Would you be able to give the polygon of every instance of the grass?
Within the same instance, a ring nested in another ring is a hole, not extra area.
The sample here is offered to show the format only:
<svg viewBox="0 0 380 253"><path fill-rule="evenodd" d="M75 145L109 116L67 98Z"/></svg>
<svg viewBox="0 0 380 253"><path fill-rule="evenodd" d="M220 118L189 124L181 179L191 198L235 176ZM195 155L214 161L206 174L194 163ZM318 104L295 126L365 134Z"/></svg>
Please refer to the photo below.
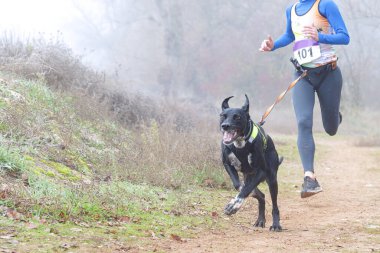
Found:
<svg viewBox="0 0 380 253"><path fill-rule="evenodd" d="M104 185L100 191L99 196L106 194L111 194L120 200L121 194L125 197L118 204L124 207L111 206L117 202L107 203L108 208L119 210L118 217L98 220L95 224L92 220L47 222L36 213L25 222L21 222L0 217L0 227L5 228L0 231L1 235L15 234L11 238L0 237L0 244L13 249L25 249L26 246L29 250L35 247L44 252L54 252L62 246L65 242L69 244L74 242L82 247L87 244L91 247L95 247L109 240L128 245L144 245L144 241L135 238L152 238L170 239L173 235L184 238L194 237L200 228L219 228L226 222L218 216L212 215L213 211L217 212L226 202L226 196L231 194L227 191L216 189L207 190L199 188L189 189L183 192L176 190L169 190L156 187L152 188L147 185L135 185L128 183L119 183L117 184ZM87 217L94 215L102 210L93 202L81 205L83 214ZM11 245L12 240L20 241L20 245Z"/></svg>
<svg viewBox="0 0 380 253"><path fill-rule="evenodd" d="M299 153L298 155L297 141L295 136L285 135L276 135L272 137L275 143L277 151L279 155L280 156L284 157L284 161L289 162L294 162L298 163L300 162Z"/></svg>
<svg viewBox="0 0 380 253"><path fill-rule="evenodd" d="M380 235L380 226L378 225L372 224L370 224L365 227L365 232L369 234L378 235Z"/></svg>
<svg viewBox="0 0 380 253"><path fill-rule="evenodd" d="M19 173L26 170L27 162L23 156L21 155L19 150L10 147L8 148L4 146L0 146L0 166L1 172L0 170L0 175L6 173Z"/></svg>

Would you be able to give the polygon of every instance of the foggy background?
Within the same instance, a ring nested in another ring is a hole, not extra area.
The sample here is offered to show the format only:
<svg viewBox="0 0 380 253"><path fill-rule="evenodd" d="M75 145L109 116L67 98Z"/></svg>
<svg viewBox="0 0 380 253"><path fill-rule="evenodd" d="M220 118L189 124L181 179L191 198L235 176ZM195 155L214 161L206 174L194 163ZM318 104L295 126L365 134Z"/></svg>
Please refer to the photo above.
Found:
<svg viewBox="0 0 380 253"><path fill-rule="evenodd" d="M51 1L45 0L27 1L17 0L12 2L2 1L0 28L5 33L13 33L23 37L43 36L48 37L60 37L78 54L82 55L84 62L101 71L105 71L107 79L112 81L125 90L144 93L149 96L190 101L194 103L207 102L218 107L222 99L231 95L239 97L238 104L242 103L244 92L250 96L253 108L265 108L273 103L276 96L287 88L292 79L293 65L288 61L292 54L291 45L271 53L263 53L258 50L262 40L270 34L275 40L284 32L286 23L285 8L296 1L284 0L190 0L107 0ZM377 110L380 104L379 80L380 75L377 69L380 62L380 8L377 0L336 0L347 26L351 39L349 46L336 46L344 81L342 104L342 111L350 111L362 108ZM290 93L280 107L291 108Z"/></svg>

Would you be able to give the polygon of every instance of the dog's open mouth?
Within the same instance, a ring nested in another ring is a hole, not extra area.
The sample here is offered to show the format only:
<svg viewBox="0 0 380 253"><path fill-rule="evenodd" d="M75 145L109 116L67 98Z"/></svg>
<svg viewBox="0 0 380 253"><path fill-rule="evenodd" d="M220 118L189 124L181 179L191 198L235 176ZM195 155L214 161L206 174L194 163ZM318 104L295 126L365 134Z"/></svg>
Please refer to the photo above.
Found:
<svg viewBox="0 0 380 253"><path fill-rule="evenodd" d="M223 143L226 144L230 144L236 140L239 136L237 131L235 130L229 130L227 131L223 131Z"/></svg>

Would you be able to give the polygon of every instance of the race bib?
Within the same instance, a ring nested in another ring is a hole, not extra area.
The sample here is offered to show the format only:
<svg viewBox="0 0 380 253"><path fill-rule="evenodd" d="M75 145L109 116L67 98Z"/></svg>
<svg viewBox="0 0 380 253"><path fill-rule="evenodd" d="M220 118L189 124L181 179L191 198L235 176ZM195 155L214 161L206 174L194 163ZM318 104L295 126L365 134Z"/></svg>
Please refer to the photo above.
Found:
<svg viewBox="0 0 380 253"><path fill-rule="evenodd" d="M309 39L304 40L296 41L293 47L294 56L297 60L300 65L311 62L316 59L317 59L321 56L321 52L319 42Z"/></svg>

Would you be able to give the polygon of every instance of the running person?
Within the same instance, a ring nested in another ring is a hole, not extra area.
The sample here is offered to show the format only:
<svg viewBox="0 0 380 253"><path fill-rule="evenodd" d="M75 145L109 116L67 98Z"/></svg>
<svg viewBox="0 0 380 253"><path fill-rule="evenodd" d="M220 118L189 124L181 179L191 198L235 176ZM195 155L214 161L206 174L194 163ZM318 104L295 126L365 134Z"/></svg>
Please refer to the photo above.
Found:
<svg viewBox="0 0 380 253"><path fill-rule="evenodd" d="M342 116L339 110L342 86L342 76L339 68L336 63L338 58L334 49L333 45L348 45L350 38L343 19L337 6L333 0L298 0L300 1L287 8L286 12L287 24L285 33L274 42L270 36L262 42L260 51L265 52L269 52L288 45L294 41L293 51L294 57L308 73L306 77L301 79L294 87L292 97L298 128L298 135L297 144L304 171L304 182L302 186L301 195L302 198L311 196L322 191L314 173L314 163L315 145L312 132L313 120L313 110L315 102L315 93L317 93L320 104L323 124L325 131L331 136L336 134L338 127L342 120ZM295 79L301 75L301 71L295 71Z"/></svg>

